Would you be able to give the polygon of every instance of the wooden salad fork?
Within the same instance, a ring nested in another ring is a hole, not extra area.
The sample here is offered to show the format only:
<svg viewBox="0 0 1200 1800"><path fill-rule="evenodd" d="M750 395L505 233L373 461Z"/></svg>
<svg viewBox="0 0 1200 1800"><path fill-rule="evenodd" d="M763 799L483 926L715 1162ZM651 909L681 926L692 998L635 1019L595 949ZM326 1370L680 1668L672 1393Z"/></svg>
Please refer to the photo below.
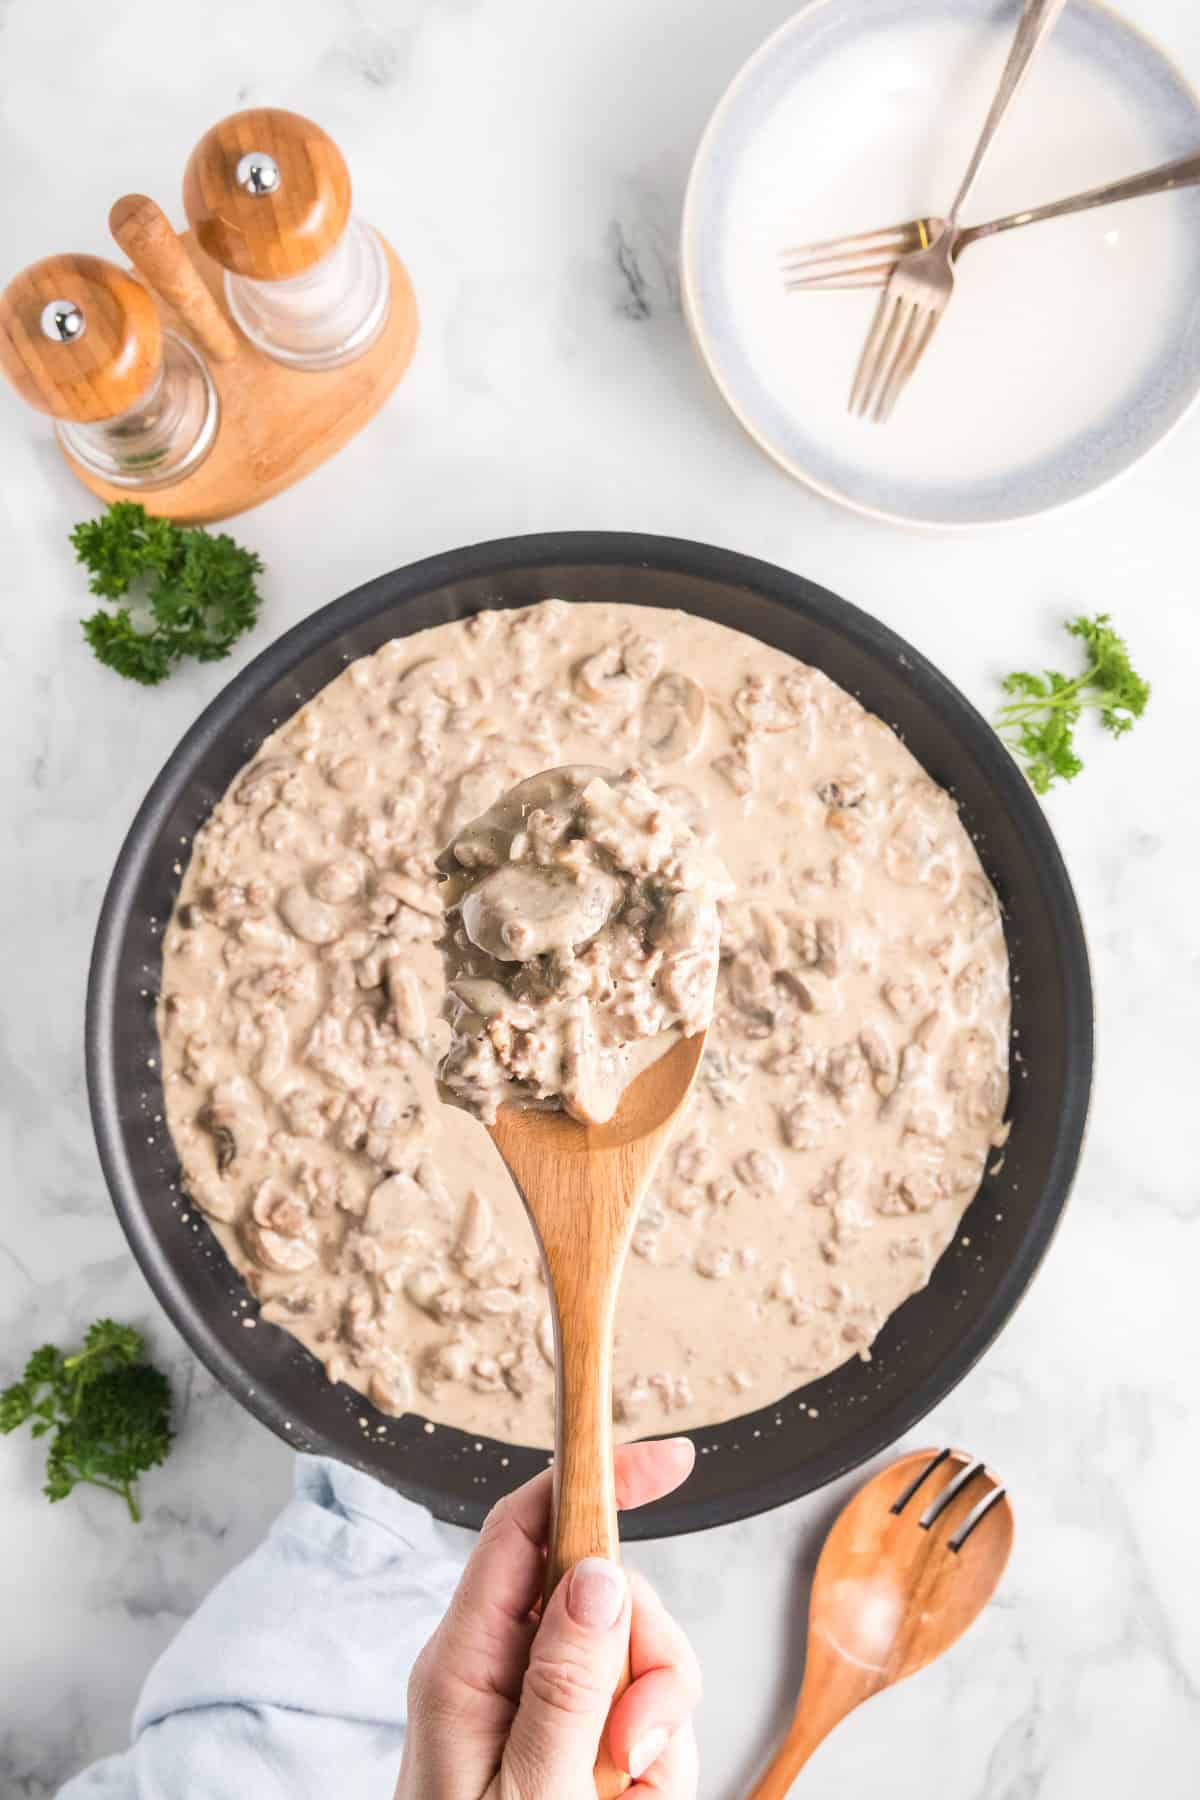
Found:
<svg viewBox="0 0 1200 1800"><path fill-rule="evenodd" d="M899 257L884 290L856 372L849 403L851 413L885 423L926 350L953 292L956 231L959 211L968 198L1004 114L1021 85L1035 54L1044 42L1062 10L1065 0L1026 0L1010 53L980 137L946 218L946 229L929 246Z"/></svg>
<svg viewBox="0 0 1200 1800"><path fill-rule="evenodd" d="M822 1549L812 1587L805 1675L795 1714L784 1741L748 1800L784 1800L793 1780L834 1726L865 1700L929 1664L961 1636L990 1599L1006 1566L1013 1538L1013 1514L1004 1488L984 1465L958 1450L911 1452L863 1486L838 1517Z"/></svg>
<svg viewBox="0 0 1200 1800"><path fill-rule="evenodd" d="M780 265L787 290L822 290L885 286L899 259L941 241L947 232L947 220L931 215L874 231L793 247L781 254ZM1200 153L1193 153L1137 174L1052 202L975 225L955 228L947 250L954 263L969 245L1006 231L1135 198L1157 194L1200 183Z"/></svg>
<svg viewBox="0 0 1200 1800"><path fill-rule="evenodd" d="M586 1556L620 1560L613 1458L612 1371L614 1313L621 1274L643 1194L690 1093L702 1058L706 1033L682 1038L629 1084L608 1124L585 1124L564 1113L504 1105L489 1130L523 1200L541 1250L551 1298L556 1342L556 1418L553 1501L545 1584L547 1600L564 1573ZM626 1791L630 1777L615 1767L605 1743L597 1767L597 1793L603 1800Z"/></svg>

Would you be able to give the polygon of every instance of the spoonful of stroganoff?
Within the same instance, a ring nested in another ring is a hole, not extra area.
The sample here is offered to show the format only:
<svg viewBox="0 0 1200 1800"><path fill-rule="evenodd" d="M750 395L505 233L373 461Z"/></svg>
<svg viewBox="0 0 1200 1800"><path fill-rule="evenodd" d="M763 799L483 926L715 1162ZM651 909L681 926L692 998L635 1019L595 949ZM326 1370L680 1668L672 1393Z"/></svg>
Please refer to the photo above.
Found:
<svg viewBox="0 0 1200 1800"><path fill-rule="evenodd" d="M628 1083L678 1039L702 1032L711 1020L720 940L718 902L734 889L718 855L699 841L683 814L633 770L617 775L585 764L548 770L519 783L460 831L439 859L446 913L443 943L452 1042L439 1070L443 1096L491 1124L503 1103L565 1111L584 1123L607 1123Z"/></svg>

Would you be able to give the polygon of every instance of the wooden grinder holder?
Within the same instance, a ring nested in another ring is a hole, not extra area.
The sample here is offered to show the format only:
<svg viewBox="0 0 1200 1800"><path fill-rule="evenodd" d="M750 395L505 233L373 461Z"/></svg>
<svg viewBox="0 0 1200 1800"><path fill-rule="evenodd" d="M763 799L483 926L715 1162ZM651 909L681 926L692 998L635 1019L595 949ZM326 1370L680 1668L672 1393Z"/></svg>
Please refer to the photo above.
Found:
<svg viewBox="0 0 1200 1800"><path fill-rule="evenodd" d="M405 373L415 348L419 325L413 287L403 263L384 239L391 284L389 314L376 341L355 360L329 370L296 369L277 361L250 344L231 318L224 291L225 266L277 278L300 273L333 246L349 219L349 179L337 148L318 127L294 114L265 109L232 116L205 135L188 164L184 201L195 228L178 235L156 202L142 195L124 196L110 209L109 228L150 294L163 325L190 339L205 356L221 410L215 442L204 461L175 484L142 489L113 485L79 463L63 445L62 453L77 478L103 501L138 499L150 513L193 524L222 519L257 505L307 475L351 439L380 409ZM275 209L261 210L235 240L228 235L240 201L225 191L229 156L238 149L267 149L296 176L287 198L293 203L298 179L307 178L312 189L310 212L298 218L292 203L282 223ZM201 235L223 257L220 263L201 246Z"/></svg>

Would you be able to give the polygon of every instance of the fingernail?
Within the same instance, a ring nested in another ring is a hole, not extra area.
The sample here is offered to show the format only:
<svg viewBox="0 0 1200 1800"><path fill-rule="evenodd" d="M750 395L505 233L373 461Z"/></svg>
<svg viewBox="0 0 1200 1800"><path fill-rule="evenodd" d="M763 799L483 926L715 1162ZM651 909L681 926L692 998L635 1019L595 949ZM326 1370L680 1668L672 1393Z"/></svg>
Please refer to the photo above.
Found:
<svg viewBox="0 0 1200 1800"><path fill-rule="evenodd" d="M573 1621L589 1630L600 1632L610 1630L621 1616L625 1600L626 1586L624 1575L617 1565L603 1558L589 1557L580 1561L571 1572L567 1596L567 1611Z"/></svg>
<svg viewBox="0 0 1200 1800"><path fill-rule="evenodd" d="M668 1743L668 1732L662 1728L655 1728L643 1735L632 1748L628 1757L628 1774L635 1780L645 1773L659 1758Z"/></svg>

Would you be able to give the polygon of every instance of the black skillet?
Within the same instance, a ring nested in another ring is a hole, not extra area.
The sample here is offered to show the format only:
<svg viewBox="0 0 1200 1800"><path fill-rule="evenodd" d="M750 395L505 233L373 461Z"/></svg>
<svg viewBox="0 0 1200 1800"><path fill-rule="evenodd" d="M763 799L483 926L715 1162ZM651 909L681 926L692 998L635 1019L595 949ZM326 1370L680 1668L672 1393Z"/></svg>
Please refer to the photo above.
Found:
<svg viewBox="0 0 1200 1800"><path fill-rule="evenodd" d="M677 1496L624 1518L628 1537L686 1532L750 1515L816 1488L883 1450L939 1402L980 1356L1010 1316L1047 1249L1066 1200L1084 1132L1093 1056L1092 996L1085 943L1071 884L1041 808L985 721L932 665L882 624L805 579L759 561L699 543L626 533L569 533L520 537L452 551L379 577L296 625L235 678L184 737L150 790L126 838L102 907L90 976L85 1040L89 1093L100 1153L119 1218L151 1286L195 1352L245 1406L291 1444L327 1453L369 1471L451 1521L477 1526L495 1497L546 1464L544 1454L438 1427L430 1434L419 1417L383 1421L349 1388L329 1386L318 1363L280 1328L243 1329L245 1291L213 1237L178 1200L179 1162L163 1125L154 1018L162 933L178 887L181 850L259 742L347 664L391 639L489 607L516 607L546 597L679 608L722 622L821 668L896 729L933 778L953 791L1002 903L1014 979L1014 1080L1011 1135L1001 1171L989 1175L927 1287L900 1307L878 1339L871 1364L855 1360L767 1409L694 1434L702 1451L694 1477Z"/></svg>

